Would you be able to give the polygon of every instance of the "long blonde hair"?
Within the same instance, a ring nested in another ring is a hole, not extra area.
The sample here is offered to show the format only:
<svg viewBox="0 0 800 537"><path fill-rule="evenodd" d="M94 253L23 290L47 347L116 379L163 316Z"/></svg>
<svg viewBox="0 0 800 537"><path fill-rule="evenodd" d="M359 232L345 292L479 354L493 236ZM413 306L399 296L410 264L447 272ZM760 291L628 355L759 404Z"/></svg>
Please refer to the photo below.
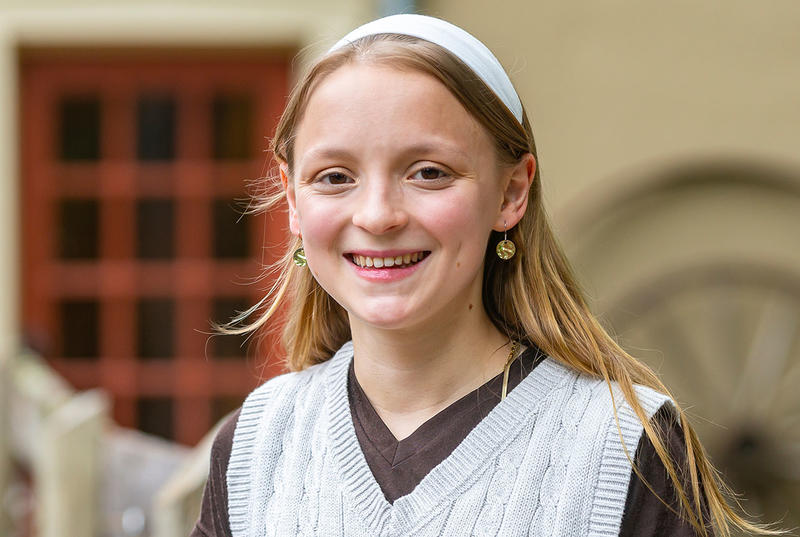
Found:
<svg viewBox="0 0 800 537"><path fill-rule="evenodd" d="M483 303L487 313L498 329L510 338L534 344L555 359L583 373L604 378L610 389L615 382L641 421L678 494L680 514L704 537L711 525L721 536L728 536L733 526L755 533L779 534L745 520L725 500L732 497L706 454L683 410L675 404L686 446L686 468L677 468L662 440L663 432L655 430L636 395L634 384L647 386L669 395L669 391L649 368L630 356L613 339L590 312L565 257L550 228L543 204L538 165L524 216L508 233L517 246L517 255L508 262L501 262L490 247L502 237L494 231L486 249L483 279ZM425 73L441 81L492 137L501 163L516 163L525 153L537 154L530 122L524 111L522 124L466 65L440 46L408 36L379 35L363 38L322 58L313 65L292 93L271 144L276 160L286 163L292 176L294 137L309 97L326 76L350 62L370 62ZM276 267L277 279L262 301L223 329L228 333L251 333L267 325L285 303L288 295L294 297L283 320L283 341L290 370L300 370L329 359L351 336L347 314L305 269L299 269L292 261L292 252L301 244L295 238ZM278 178L271 178L257 198L257 210L268 210L281 204L286 196ZM253 314L256 319L248 324L236 324Z"/></svg>

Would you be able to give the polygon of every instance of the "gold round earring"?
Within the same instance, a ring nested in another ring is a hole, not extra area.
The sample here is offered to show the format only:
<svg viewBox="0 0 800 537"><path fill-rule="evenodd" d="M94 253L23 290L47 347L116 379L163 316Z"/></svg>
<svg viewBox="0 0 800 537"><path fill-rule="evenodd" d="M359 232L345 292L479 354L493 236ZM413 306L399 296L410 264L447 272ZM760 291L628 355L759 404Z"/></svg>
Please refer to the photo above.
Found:
<svg viewBox="0 0 800 537"><path fill-rule="evenodd" d="M295 264L300 267L304 267L307 266L307 261L305 252L303 246L301 246L295 250L292 257Z"/></svg>
<svg viewBox="0 0 800 537"><path fill-rule="evenodd" d="M515 255L516 251L516 247L514 243L507 238L507 232L506 227L504 221L504 239L497 244L496 249L496 253L500 259L505 260L509 260Z"/></svg>

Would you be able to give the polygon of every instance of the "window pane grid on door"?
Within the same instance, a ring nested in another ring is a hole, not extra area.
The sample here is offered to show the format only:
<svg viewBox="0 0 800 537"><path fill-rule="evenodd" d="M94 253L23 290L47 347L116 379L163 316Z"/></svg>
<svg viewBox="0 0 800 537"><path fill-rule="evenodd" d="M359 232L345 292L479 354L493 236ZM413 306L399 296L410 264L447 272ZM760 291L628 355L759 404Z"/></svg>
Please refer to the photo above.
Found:
<svg viewBox="0 0 800 537"><path fill-rule="evenodd" d="M142 359L171 359L174 355L175 309L173 299L162 297L156 298L143 298L138 301L137 306L137 358Z"/></svg>
<svg viewBox="0 0 800 537"><path fill-rule="evenodd" d="M95 161L100 158L101 120L101 103L98 95L71 95L67 94L62 96L58 104L59 124L59 155L61 160L69 162L80 161Z"/></svg>
<svg viewBox="0 0 800 537"><path fill-rule="evenodd" d="M251 241L249 230L249 220L244 217L244 209L236 201L225 198L214 199L211 205L213 228L213 256L218 259L240 259L248 257L250 250L249 245Z"/></svg>
<svg viewBox="0 0 800 537"><path fill-rule="evenodd" d="M60 345L60 355L65 358L91 359L96 360L99 354L99 305L96 299L65 299L60 302L58 316L61 322Z"/></svg>
<svg viewBox="0 0 800 537"><path fill-rule="evenodd" d="M32 249L23 272L51 274L45 285L26 285L24 319L43 319L53 344L42 347L48 360L80 389L103 386L115 401L114 415L122 424L189 444L196 442L215 420L238 404L263 374L248 358L242 337L217 336L207 340L212 321L225 323L232 312L248 308L258 300L259 289L241 285L261 272L260 256L263 236L273 239L272 247L284 239L285 225L272 231L265 217L243 216L239 201L246 198L245 182L262 176L266 157L262 152L287 92L287 63L284 59L235 62L176 62L167 66L156 61L93 64L91 60L74 60L81 79L70 76L62 60L23 62L23 88L48 87L48 92L23 91L23 145L28 148L23 185L26 244L43 233L53 237L46 249ZM27 120L40 117L39 110L51 110L50 122ZM185 426L192 418L203 423Z"/></svg>
<svg viewBox="0 0 800 537"><path fill-rule="evenodd" d="M137 255L138 259L171 259L174 255L174 249L175 203L173 199L163 198L159 199L141 199L136 202L136 233Z"/></svg>
<svg viewBox="0 0 800 537"><path fill-rule="evenodd" d="M169 397L140 397L137 402L138 428L142 431L169 439L174 439L174 433L173 399Z"/></svg>
<svg viewBox="0 0 800 537"><path fill-rule="evenodd" d="M212 120L211 131L213 135L213 157L217 160L240 160L250 158L252 154L253 137L252 132L253 103L250 94L231 94L219 93L214 96L212 103Z"/></svg>
<svg viewBox="0 0 800 537"><path fill-rule="evenodd" d="M176 100L171 94L145 93L138 98L137 107L137 156L140 161L169 161L175 158Z"/></svg>
<svg viewBox="0 0 800 537"><path fill-rule="evenodd" d="M99 205L97 199L75 199L63 198L58 201L59 242L59 257L66 260L89 259L97 259L99 252Z"/></svg>

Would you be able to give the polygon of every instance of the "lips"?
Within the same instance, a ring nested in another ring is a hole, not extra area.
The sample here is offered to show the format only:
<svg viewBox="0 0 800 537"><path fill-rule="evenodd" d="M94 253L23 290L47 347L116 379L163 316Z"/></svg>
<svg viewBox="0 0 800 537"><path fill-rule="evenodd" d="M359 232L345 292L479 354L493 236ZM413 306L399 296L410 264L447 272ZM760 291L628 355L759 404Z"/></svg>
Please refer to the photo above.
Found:
<svg viewBox="0 0 800 537"><path fill-rule="evenodd" d="M372 268L378 269L385 268L404 268L415 264L421 261L430 254L430 251L418 251L416 252L407 253L390 256L371 256L354 253L348 254L350 261L360 267L369 269Z"/></svg>

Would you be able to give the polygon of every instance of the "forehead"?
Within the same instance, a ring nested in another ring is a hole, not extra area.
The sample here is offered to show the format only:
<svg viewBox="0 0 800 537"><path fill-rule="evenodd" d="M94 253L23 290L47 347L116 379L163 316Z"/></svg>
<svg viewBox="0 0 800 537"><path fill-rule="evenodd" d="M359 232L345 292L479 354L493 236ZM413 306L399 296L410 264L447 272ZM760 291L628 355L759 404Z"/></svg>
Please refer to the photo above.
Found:
<svg viewBox="0 0 800 537"><path fill-rule="evenodd" d="M341 67L323 79L311 93L296 132L295 158L301 157L304 151L319 143L356 144L419 143L423 141L433 143L437 140L460 146L463 151L492 151L492 146L484 129L441 82L428 74L408 69L400 69L375 63L352 63Z"/></svg>

